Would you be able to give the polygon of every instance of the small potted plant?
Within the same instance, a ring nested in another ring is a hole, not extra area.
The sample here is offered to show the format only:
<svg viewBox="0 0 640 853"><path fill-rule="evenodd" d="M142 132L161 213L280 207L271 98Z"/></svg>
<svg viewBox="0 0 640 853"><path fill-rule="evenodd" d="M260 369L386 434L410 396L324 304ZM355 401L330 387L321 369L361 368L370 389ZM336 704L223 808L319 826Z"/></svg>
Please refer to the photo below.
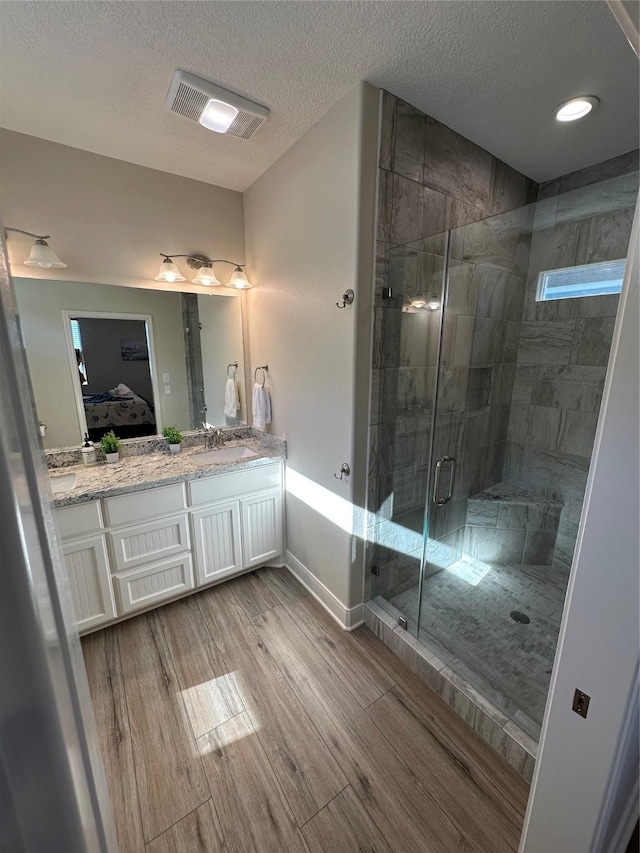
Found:
<svg viewBox="0 0 640 853"><path fill-rule="evenodd" d="M107 462L112 463L118 462L119 459L120 441L112 430L109 432L104 434L101 439L101 447L106 456Z"/></svg>
<svg viewBox="0 0 640 853"><path fill-rule="evenodd" d="M180 446L183 440L183 436L180 430L175 426L169 426L164 428L163 429L163 435L169 444L169 446L171 453L176 454L180 452Z"/></svg>

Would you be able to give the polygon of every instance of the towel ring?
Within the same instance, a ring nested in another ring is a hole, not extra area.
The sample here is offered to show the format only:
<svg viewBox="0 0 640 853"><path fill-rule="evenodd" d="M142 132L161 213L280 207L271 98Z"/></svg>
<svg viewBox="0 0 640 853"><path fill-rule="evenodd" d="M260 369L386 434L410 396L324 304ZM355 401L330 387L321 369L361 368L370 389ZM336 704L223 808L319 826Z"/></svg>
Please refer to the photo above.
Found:
<svg viewBox="0 0 640 853"><path fill-rule="evenodd" d="M257 375L258 371L262 371L263 373L261 386L264 387L266 379L266 373L268 370L268 364L264 364L255 368L254 373L254 382L257 382Z"/></svg>
<svg viewBox="0 0 640 853"><path fill-rule="evenodd" d="M238 361L231 363L227 366L227 375L229 379L231 379L235 378L236 371L238 366ZM232 375L229 375L229 369L233 367L233 371Z"/></svg>

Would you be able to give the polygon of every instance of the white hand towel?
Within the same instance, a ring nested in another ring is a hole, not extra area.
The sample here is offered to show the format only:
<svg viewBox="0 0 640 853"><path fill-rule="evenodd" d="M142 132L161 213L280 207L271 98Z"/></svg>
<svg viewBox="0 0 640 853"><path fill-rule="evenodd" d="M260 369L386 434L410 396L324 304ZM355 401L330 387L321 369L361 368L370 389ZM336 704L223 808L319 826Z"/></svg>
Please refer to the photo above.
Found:
<svg viewBox="0 0 640 853"><path fill-rule="evenodd" d="M225 387L224 404L224 412L226 416L234 418L236 417L239 406L239 399L237 383L235 378L227 378Z"/></svg>
<svg viewBox="0 0 640 853"><path fill-rule="evenodd" d="M258 428L264 429L266 425L271 422L271 405L268 392L264 386L256 382L253 388L252 399L253 425Z"/></svg>

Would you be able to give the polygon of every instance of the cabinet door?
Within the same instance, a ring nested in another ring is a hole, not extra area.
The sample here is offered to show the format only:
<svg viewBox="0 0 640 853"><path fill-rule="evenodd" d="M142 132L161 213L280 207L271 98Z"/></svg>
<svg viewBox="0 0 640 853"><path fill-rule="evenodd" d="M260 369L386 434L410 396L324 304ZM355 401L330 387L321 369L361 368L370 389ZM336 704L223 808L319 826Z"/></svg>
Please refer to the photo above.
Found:
<svg viewBox="0 0 640 853"><path fill-rule="evenodd" d="M283 542L282 519L282 497L280 489L271 489L241 500L242 512L243 547L244 567L248 568L263 565L271 559L282 554Z"/></svg>
<svg viewBox="0 0 640 853"><path fill-rule="evenodd" d="M79 541L71 542L63 546L62 550L66 564L73 599L77 628L81 631L98 626L116 617L116 612L106 545L105 536L97 536Z"/></svg>
<svg viewBox="0 0 640 853"><path fill-rule="evenodd" d="M191 513L195 550L196 572L199 585L209 583L217 578L221 578L239 571L243 570L240 528L240 505L238 500L218 503L205 509L195 511Z"/></svg>

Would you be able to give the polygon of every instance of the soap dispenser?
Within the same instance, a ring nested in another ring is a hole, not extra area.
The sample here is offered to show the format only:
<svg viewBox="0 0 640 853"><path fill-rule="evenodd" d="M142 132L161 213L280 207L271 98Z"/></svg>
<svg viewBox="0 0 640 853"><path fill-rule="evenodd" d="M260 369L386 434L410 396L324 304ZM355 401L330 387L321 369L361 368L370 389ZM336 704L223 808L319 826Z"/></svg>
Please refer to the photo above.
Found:
<svg viewBox="0 0 640 853"><path fill-rule="evenodd" d="M82 459L85 465L89 466L97 464L97 454L93 442L89 438L88 433L85 433L83 445L81 449Z"/></svg>

